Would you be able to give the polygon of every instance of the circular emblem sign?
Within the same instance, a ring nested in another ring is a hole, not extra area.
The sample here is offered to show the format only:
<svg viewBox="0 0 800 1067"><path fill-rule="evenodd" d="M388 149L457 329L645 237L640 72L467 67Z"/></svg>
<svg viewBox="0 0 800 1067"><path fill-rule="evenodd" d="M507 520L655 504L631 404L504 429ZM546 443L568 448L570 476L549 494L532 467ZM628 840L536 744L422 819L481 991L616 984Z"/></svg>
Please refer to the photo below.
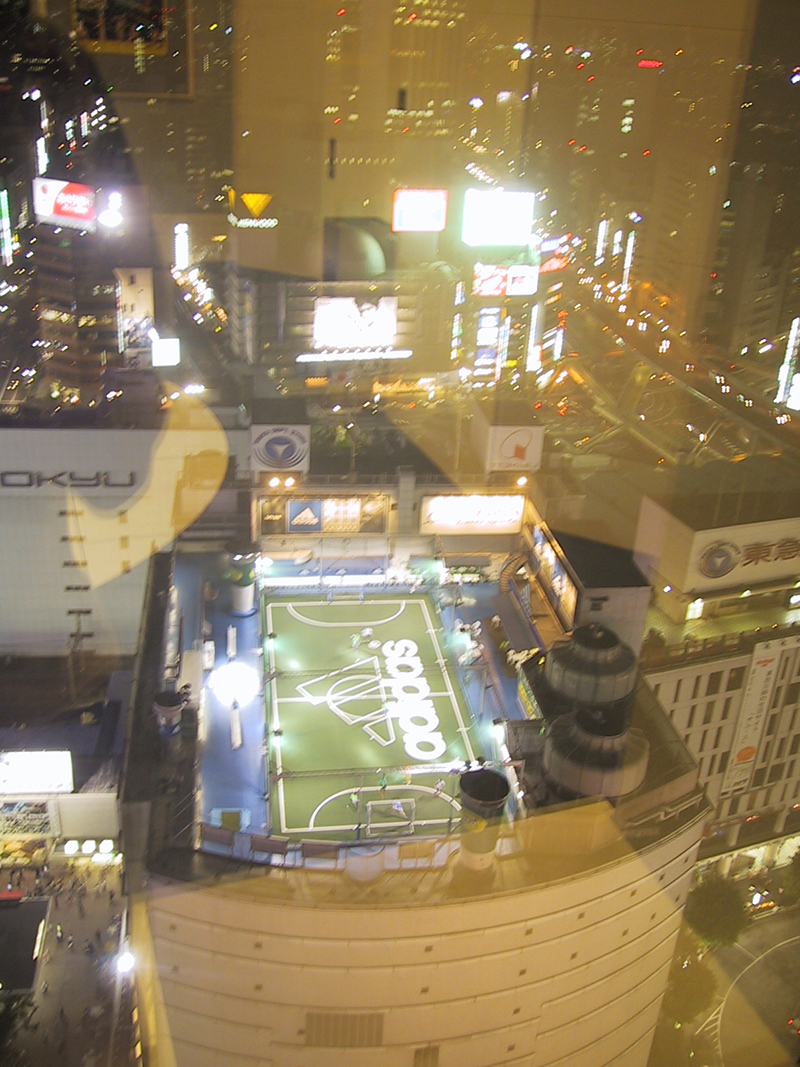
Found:
<svg viewBox="0 0 800 1067"><path fill-rule="evenodd" d="M715 579L723 577L730 573L737 565L741 555L740 550L737 546L729 542L720 541L712 544L702 553L699 563L699 569L704 576L711 579Z"/></svg>
<svg viewBox="0 0 800 1067"><path fill-rule="evenodd" d="M252 449L254 459L264 468L274 470L290 470L301 466L307 457L309 446L305 428L285 427L272 427L259 433L254 439Z"/></svg>

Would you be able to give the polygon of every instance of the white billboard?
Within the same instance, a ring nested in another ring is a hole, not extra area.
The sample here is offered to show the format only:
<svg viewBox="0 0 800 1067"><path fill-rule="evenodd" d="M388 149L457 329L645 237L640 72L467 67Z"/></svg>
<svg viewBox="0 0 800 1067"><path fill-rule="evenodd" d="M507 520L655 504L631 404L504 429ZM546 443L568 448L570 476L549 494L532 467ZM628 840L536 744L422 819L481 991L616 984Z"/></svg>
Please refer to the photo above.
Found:
<svg viewBox="0 0 800 1067"><path fill-rule="evenodd" d="M747 524L698 532L694 535L685 588L686 591L704 592L732 585L752 584L795 579L800 568L800 519L787 518L768 522Z"/></svg>
<svg viewBox="0 0 800 1067"><path fill-rule="evenodd" d="M469 246L518 247L527 246L531 241L535 212L536 194L528 192L511 192L503 190L486 190L470 189L465 193L462 233L462 241Z"/></svg>
<svg viewBox="0 0 800 1067"><path fill-rule="evenodd" d="M521 528L525 499L522 495L476 495L449 495L423 498L420 525L420 534L503 534L518 533Z"/></svg>
<svg viewBox="0 0 800 1067"><path fill-rule="evenodd" d="M447 214L448 191L443 189L397 189L393 195L392 232L440 232L445 229Z"/></svg>
<svg viewBox="0 0 800 1067"><path fill-rule="evenodd" d="M371 349L390 348L394 345L397 333L397 297L381 297L376 303L371 301L359 301L354 297L320 297L315 300L313 330L313 344L316 349Z"/></svg>
<svg viewBox="0 0 800 1067"><path fill-rule="evenodd" d="M152 341L151 362L153 367L159 367L176 366L180 364L181 350L179 338L154 338Z"/></svg>
<svg viewBox="0 0 800 1067"><path fill-rule="evenodd" d="M70 793L73 789L73 778L72 757L70 751L14 751L0 753L0 794L35 794Z"/></svg>
<svg viewBox="0 0 800 1067"><path fill-rule="evenodd" d="M310 427L306 425L252 425L250 429L251 437L251 464L254 471L290 472L295 471L308 472L310 462Z"/></svg>
<svg viewBox="0 0 800 1067"><path fill-rule="evenodd" d="M747 789L755 763L765 722L771 706L776 677L782 653L800 645L800 638L791 638L755 645L746 687L743 694L741 707L730 749L730 757L721 788L722 793L742 791Z"/></svg>
<svg viewBox="0 0 800 1067"><path fill-rule="evenodd" d="M510 471L531 472L540 469L545 434L544 427L513 426L492 426L489 435L489 446L486 452L486 471Z"/></svg>

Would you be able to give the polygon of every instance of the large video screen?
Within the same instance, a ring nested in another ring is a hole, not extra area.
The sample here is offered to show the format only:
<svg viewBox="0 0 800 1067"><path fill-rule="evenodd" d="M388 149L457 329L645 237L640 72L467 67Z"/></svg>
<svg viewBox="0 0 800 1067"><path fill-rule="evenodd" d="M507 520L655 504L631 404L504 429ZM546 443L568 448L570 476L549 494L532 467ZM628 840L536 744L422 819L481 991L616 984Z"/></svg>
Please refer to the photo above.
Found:
<svg viewBox="0 0 800 1067"><path fill-rule="evenodd" d="M316 349L355 349L388 348L394 345L397 332L397 297L381 297L377 302L359 301L354 297L318 297L314 303L313 344Z"/></svg>

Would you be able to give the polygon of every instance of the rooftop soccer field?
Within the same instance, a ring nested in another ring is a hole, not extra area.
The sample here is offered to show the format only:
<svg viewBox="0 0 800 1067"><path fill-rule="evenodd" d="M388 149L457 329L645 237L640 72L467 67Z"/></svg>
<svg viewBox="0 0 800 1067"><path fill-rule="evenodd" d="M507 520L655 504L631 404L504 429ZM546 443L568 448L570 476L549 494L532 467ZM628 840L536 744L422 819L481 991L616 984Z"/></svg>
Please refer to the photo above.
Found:
<svg viewBox="0 0 800 1067"><path fill-rule="evenodd" d="M457 788L457 777L449 769L474 758L468 731L470 719L456 678L449 673L436 631L436 618L425 596L348 600L273 600L262 605L264 632L275 636L266 640L267 704L270 727L271 819L273 834L350 838L438 832L449 827L460 808L451 795Z"/></svg>

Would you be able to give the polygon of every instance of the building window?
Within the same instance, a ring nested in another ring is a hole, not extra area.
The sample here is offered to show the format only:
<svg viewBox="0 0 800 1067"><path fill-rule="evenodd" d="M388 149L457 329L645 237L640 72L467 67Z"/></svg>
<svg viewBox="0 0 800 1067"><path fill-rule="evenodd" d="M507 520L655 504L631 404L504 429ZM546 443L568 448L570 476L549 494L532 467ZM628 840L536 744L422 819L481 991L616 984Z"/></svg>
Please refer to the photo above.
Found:
<svg viewBox="0 0 800 1067"><path fill-rule="evenodd" d="M709 762L708 771L708 776L711 777L714 773L716 763L717 759L717 755L713 754L710 758Z"/></svg>
<svg viewBox="0 0 800 1067"><path fill-rule="evenodd" d="M731 697L727 697L724 702L721 717L723 721L727 719L729 714L732 699Z"/></svg>
<svg viewBox="0 0 800 1067"><path fill-rule="evenodd" d="M768 723L766 732L766 736L770 737L774 734L776 729L778 719L778 715L777 713L770 716Z"/></svg>
<svg viewBox="0 0 800 1067"><path fill-rule="evenodd" d="M722 727L718 727L716 733L713 747L718 748L720 744L722 735L723 729Z"/></svg>
<svg viewBox="0 0 800 1067"><path fill-rule="evenodd" d="M683 679L679 679L676 683L674 697L672 702L676 702L679 700L682 684Z"/></svg>
<svg viewBox="0 0 800 1067"><path fill-rule="evenodd" d="M699 748L700 752L704 751L708 733L707 729L702 732Z"/></svg>
<svg viewBox="0 0 800 1067"><path fill-rule="evenodd" d="M729 756L729 752L725 752L721 753L719 763L718 772L723 773L726 769L728 764Z"/></svg>
<svg viewBox="0 0 800 1067"><path fill-rule="evenodd" d="M796 734L792 739L789 751L789 755L796 755L800 747L800 734Z"/></svg>
<svg viewBox="0 0 800 1067"><path fill-rule="evenodd" d="M782 777L785 768L783 764L775 764L770 770L767 780L770 784L779 781Z"/></svg>
<svg viewBox="0 0 800 1067"><path fill-rule="evenodd" d="M775 755L777 760L783 757L786 747L787 739L788 738L784 737L780 739L777 750Z"/></svg>
<svg viewBox="0 0 800 1067"><path fill-rule="evenodd" d="M783 686L778 686L775 691L772 699L771 708L775 708L779 706L781 702L783 691Z"/></svg>
<svg viewBox="0 0 800 1067"><path fill-rule="evenodd" d="M433 1045L422 1048L418 1048L414 1050L414 1056L413 1067L438 1067L439 1063L439 1045Z"/></svg>
<svg viewBox="0 0 800 1067"><path fill-rule="evenodd" d="M705 725L711 722L715 705L715 701L709 701L706 705L703 722Z"/></svg>
<svg viewBox="0 0 800 1067"><path fill-rule="evenodd" d="M742 688L745 671L745 666L738 666L731 669L728 678L726 688L727 691L734 691Z"/></svg>
<svg viewBox="0 0 800 1067"><path fill-rule="evenodd" d="M711 673L708 677L706 692L706 695L714 695L720 691L722 675L723 671L717 671Z"/></svg>
<svg viewBox="0 0 800 1067"><path fill-rule="evenodd" d="M697 698L700 688L701 676L698 675L695 679L694 682L692 694L692 699Z"/></svg>
<svg viewBox="0 0 800 1067"><path fill-rule="evenodd" d="M696 709L696 705L692 705L689 714L687 722L687 728L691 729L694 723L695 713Z"/></svg>
<svg viewBox="0 0 800 1067"><path fill-rule="evenodd" d="M732 797L729 803L729 815L734 815L738 813L739 805L739 797Z"/></svg>
<svg viewBox="0 0 800 1067"><path fill-rule="evenodd" d="M800 694L800 682L793 682L787 686L786 692L785 704L796 704L798 700L798 694Z"/></svg>
<svg viewBox="0 0 800 1067"><path fill-rule="evenodd" d="M753 777L752 787L756 788L762 785L765 779L766 769L764 766L756 770Z"/></svg>

